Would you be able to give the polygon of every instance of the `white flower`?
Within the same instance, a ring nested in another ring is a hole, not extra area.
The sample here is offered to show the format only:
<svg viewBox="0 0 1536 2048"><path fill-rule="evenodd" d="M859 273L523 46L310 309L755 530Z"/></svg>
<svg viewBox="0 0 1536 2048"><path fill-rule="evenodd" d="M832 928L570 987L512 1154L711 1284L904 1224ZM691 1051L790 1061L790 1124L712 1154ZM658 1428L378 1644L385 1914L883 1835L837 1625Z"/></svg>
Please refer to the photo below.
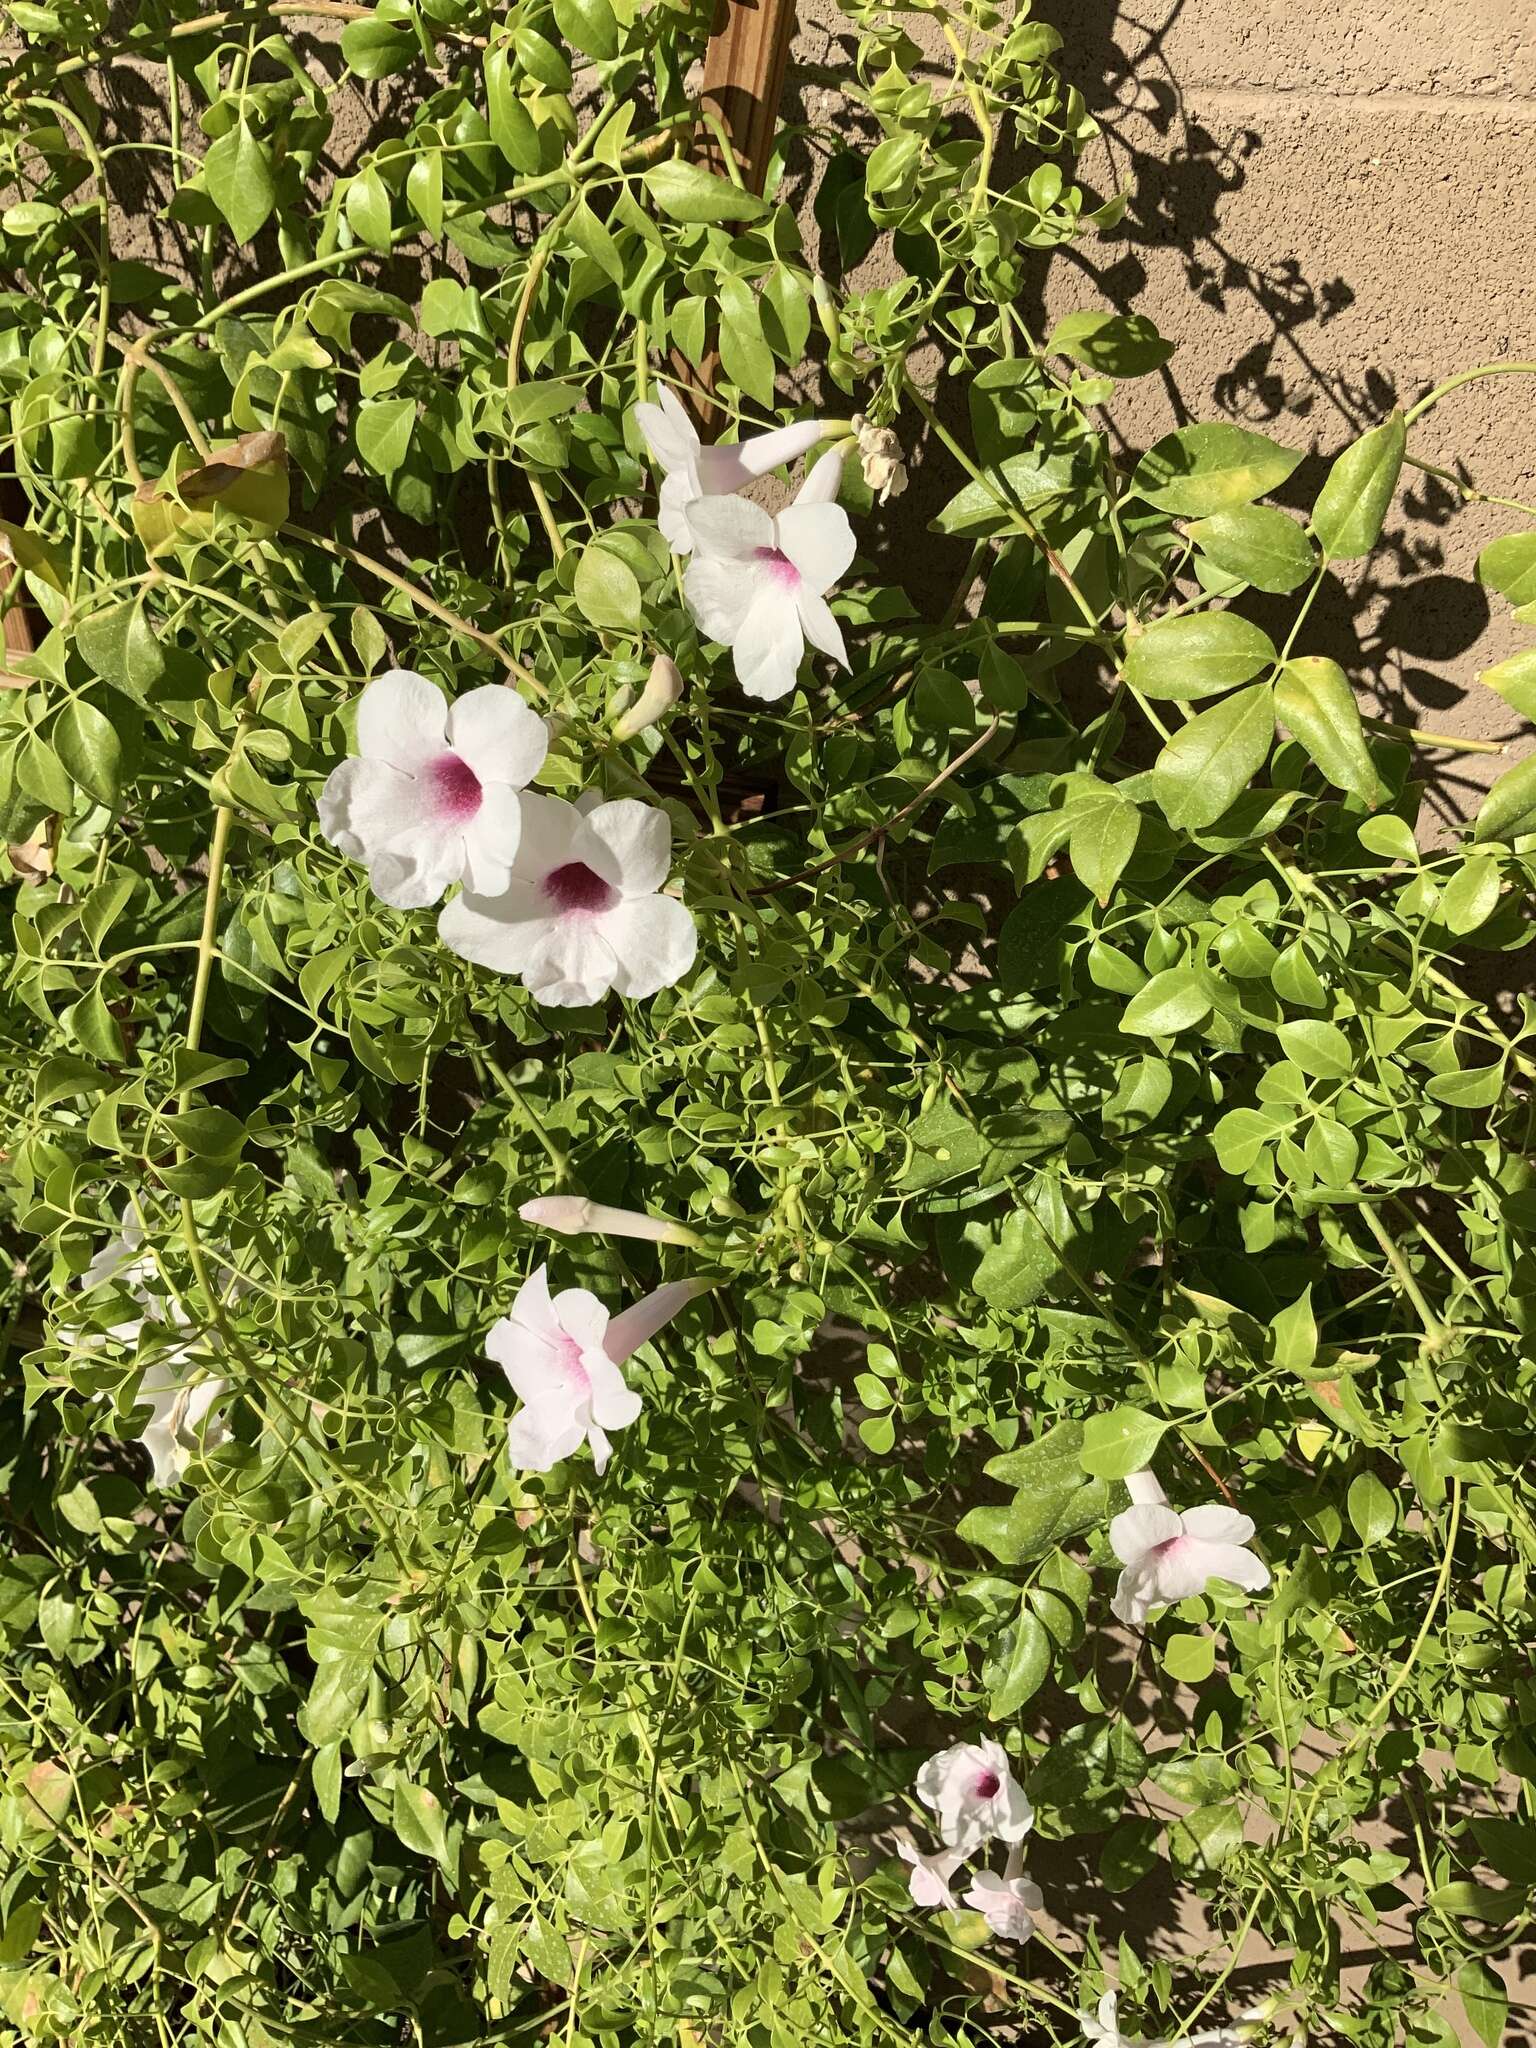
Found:
<svg viewBox="0 0 1536 2048"><path fill-rule="evenodd" d="M612 1452L607 1430L625 1428L641 1413L641 1398L626 1384L620 1366L708 1283L694 1281L668 1284L615 1318L591 1292L577 1288L550 1297L546 1268L540 1267L521 1288L508 1315L496 1323L486 1339L486 1350L503 1368L522 1405L508 1426L508 1451L517 1469L546 1472L585 1442L591 1447L595 1469L601 1475Z"/></svg>
<svg viewBox="0 0 1536 2048"><path fill-rule="evenodd" d="M696 1233L671 1219L602 1204L574 1194L538 1197L522 1203L517 1213L522 1221L563 1234L592 1234L629 1237L697 1247L700 1241Z"/></svg>
<svg viewBox="0 0 1536 2048"><path fill-rule="evenodd" d="M209 1411L230 1391L229 1382L208 1372L198 1355L204 1345L216 1345L215 1337L186 1336L167 1346L144 1370L135 1398L135 1409L148 1405L151 1417L137 1437L151 1459L151 1485L162 1489L180 1482L192 1457L230 1440L228 1425ZM81 1275L82 1293L111 1284L125 1289L143 1314L108 1327L105 1334L126 1347L136 1347L148 1324L159 1323L187 1331L189 1320L177 1301L166 1301L156 1287L158 1269L152 1258L138 1256L145 1237L144 1223L135 1202L130 1201L121 1216L118 1235L107 1240ZM80 1341L83 1333L75 1328L59 1330L66 1343Z"/></svg>
<svg viewBox="0 0 1536 2048"><path fill-rule="evenodd" d="M1096 2016L1086 2013L1079 2014L1084 2036L1091 2048L1140 2048L1139 2038L1123 2034L1119 2028L1117 2013L1117 1997L1113 1991L1106 1991L1099 2001Z"/></svg>
<svg viewBox="0 0 1536 2048"><path fill-rule="evenodd" d="M918 1774L916 1796L937 1815L940 1834L947 1846L969 1851L997 1838L1011 1844L1021 1840L1033 1823L1033 1810L1024 1792L1013 1778L1006 1753L998 1742L985 1737L977 1743L955 1745L927 1760Z"/></svg>
<svg viewBox="0 0 1536 2048"><path fill-rule="evenodd" d="M641 694L616 720L612 732L616 741L626 741L657 722L681 698L683 679L674 662L665 653L657 653Z"/></svg>
<svg viewBox="0 0 1536 2048"><path fill-rule="evenodd" d="M1241 2048L1255 2030L1248 2028L1209 2030L1171 2042L1144 2042L1141 2037L1123 2033L1118 2024L1116 1994L1108 1990L1099 2001L1097 2016L1085 2013L1079 2015L1084 2036L1091 2048Z"/></svg>
<svg viewBox="0 0 1536 2048"><path fill-rule="evenodd" d="M850 423L856 436L864 481L883 503L903 492L907 486L908 476L897 434L889 427L875 427L861 414L856 414Z"/></svg>
<svg viewBox="0 0 1536 2048"><path fill-rule="evenodd" d="M492 894L506 888L520 836L520 792L541 766L549 744L545 723L510 688L497 684L480 687L449 703L439 687L419 674L394 669L370 682L359 701L356 726L358 752L332 771L319 800L320 830L342 853L367 865L374 894L395 908L419 908L436 901L450 884L461 879L480 893Z"/></svg>
<svg viewBox="0 0 1536 2048"><path fill-rule="evenodd" d="M679 901L659 893L670 867L671 827L665 811L634 799L565 801L530 793L522 799L523 831L508 883L493 895L472 885L443 909L438 928L441 942L470 962L521 977L525 987L543 1003L560 1006L591 1004L613 989L630 998L645 998L680 979L693 964L698 942L692 916Z"/></svg>
<svg viewBox="0 0 1536 2048"><path fill-rule="evenodd" d="M966 1859L966 1851L959 1849L941 1850L931 1855L921 1852L910 1842L901 1839L896 1845L900 1857L911 1866L908 1883L910 1895L917 1906L929 1909L958 1910L958 1903L951 1887L952 1877Z"/></svg>
<svg viewBox="0 0 1536 2048"><path fill-rule="evenodd" d="M732 649L736 677L747 695L772 701L794 689L806 642L848 667L842 633L824 598L852 561L856 544L846 513L835 501L841 473L842 454L833 450L817 461L793 502L776 517L750 501L737 498L704 499L689 508L687 516L698 550L685 575L684 591L701 632Z"/></svg>
<svg viewBox="0 0 1536 2048"><path fill-rule="evenodd" d="M1043 1906L1043 1897L1038 1887L1024 1875L1001 1876L989 1871L978 1872L965 1896L965 1903L983 1914L992 1932L1007 1940L1024 1941L1032 1936L1035 1924L1033 1916Z"/></svg>
<svg viewBox="0 0 1536 2048"><path fill-rule="evenodd" d="M634 413L652 453L665 472L659 503L658 526L674 552L686 556L696 543L687 518L688 508L704 498L733 494L753 480L799 458L825 437L821 421L797 422L733 444L704 445L683 406L670 388L661 388L658 403L637 403Z"/></svg>
<svg viewBox="0 0 1536 2048"><path fill-rule="evenodd" d="M1120 1621L1143 1626L1154 1608L1201 1593L1211 1578L1221 1578L1253 1592L1269 1585L1271 1575L1262 1561L1245 1546L1256 1530L1252 1520L1227 1506L1209 1505L1179 1512L1164 1504L1138 1504L1114 1517L1109 1532L1112 1548L1123 1565L1111 1607Z"/></svg>
<svg viewBox="0 0 1536 2048"><path fill-rule="evenodd" d="M136 1393L135 1406L150 1405L151 1416L138 1438L151 1458L153 1486L163 1489L180 1482L193 1455L202 1455L229 1441L231 1432L223 1420L209 1412L230 1390L228 1381L199 1371L192 1342L178 1343L147 1368Z"/></svg>

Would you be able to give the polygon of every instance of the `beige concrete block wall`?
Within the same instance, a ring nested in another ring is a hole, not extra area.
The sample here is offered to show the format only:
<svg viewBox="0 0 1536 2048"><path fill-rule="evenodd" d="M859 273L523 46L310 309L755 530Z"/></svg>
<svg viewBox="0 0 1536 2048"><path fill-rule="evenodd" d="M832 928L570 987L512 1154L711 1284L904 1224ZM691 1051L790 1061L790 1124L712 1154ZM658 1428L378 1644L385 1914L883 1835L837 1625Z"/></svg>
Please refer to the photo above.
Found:
<svg viewBox="0 0 1536 2048"><path fill-rule="evenodd" d="M1536 0L1144 0L1044 0L1035 9L1066 36L1065 65L1104 127L1084 166L1100 187L1124 189L1130 206L1120 229L1052 264L1046 297L1051 315L1101 299L1149 314L1179 348L1166 374L1123 387L1113 410L1129 441L1140 445L1187 418L1232 419L1328 457L1361 430L1459 370L1499 358L1536 358ZM1383 547L1368 567L1331 580L1309 626L1314 650L1336 654L1390 718L1449 734L1508 741L1505 757L1427 750L1426 836L1435 838L1533 741L1529 728L1475 677L1533 637L1472 579L1477 550L1495 535L1527 523L1517 512L1459 505L1454 493L1419 474L1406 480ZM1416 450L1496 495L1536 502L1536 377L1490 380L1444 401L1415 437ZM1322 461L1299 470L1295 485L1316 488Z"/></svg>

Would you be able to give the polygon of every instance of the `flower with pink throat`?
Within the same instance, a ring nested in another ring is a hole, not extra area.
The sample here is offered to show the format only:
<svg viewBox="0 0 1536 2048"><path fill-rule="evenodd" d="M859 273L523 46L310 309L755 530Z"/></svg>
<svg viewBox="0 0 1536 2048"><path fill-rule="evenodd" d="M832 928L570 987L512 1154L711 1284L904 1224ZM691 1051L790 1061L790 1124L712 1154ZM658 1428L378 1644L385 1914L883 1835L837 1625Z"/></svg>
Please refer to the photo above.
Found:
<svg viewBox="0 0 1536 2048"><path fill-rule="evenodd" d="M1039 1887L1021 1873L1000 1875L984 1870L976 1874L965 1896L965 1904L982 1913L991 1931L1003 1939L1020 1942L1031 1938L1035 1925L1034 1915L1043 1907L1043 1897Z"/></svg>
<svg viewBox="0 0 1536 2048"><path fill-rule="evenodd" d="M575 1287L550 1295L546 1268L540 1267L524 1282L508 1314L496 1323L485 1340L488 1355L501 1365L522 1405L509 1424L507 1449L516 1469L546 1472L587 1442L598 1474L604 1470L613 1449L607 1432L629 1426L641 1413L641 1399L625 1382L621 1366L708 1284L700 1281L670 1282L616 1317L589 1291Z"/></svg>
<svg viewBox="0 0 1536 2048"><path fill-rule="evenodd" d="M1162 1490L1144 1483L1150 1475L1134 1474L1133 1505L1112 1519L1109 1532L1111 1545L1123 1567L1111 1605L1115 1617L1134 1626L1144 1626L1154 1609L1201 1593L1212 1578L1228 1581L1250 1592L1261 1591L1271 1583L1269 1569L1247 1545L1255 1532L1253 1520L1228 1506L1212 1504L1179 1512L1160 1499L1147 1499L1148 1492Z"/></svg>
<svg viewBox="0 0 1536 2048"><path fill-rule="evenodd" d="M545 723L511 689L498 684L477 688L450 702L436 684L412 671L392 670L370 682L357 704L356 753L334 768L318 800L321 831L344 854L367 865L373 892L396 909L421 908L437 900L455 880L488 895L507 888L521 833L520 792L542 765L549 744Z"/></svg>
<svg viewBox="0 0 1536 2048"><path fill-rule="evenodd" d="M660 389L658 403L637 403L634 414L650 449L664 471L657 523L673 552L688 555L696 544L688 519L688 509L702 499L730 495L778 467L795 461L822 440L827 429L817 420L796 422L732 444L704 444L678 397L667 387Z"/></svg>
<svg viewBox="0 0 1536 2048"><path fill-rule="evenodd" d="M835 449L817 461L793 502L776 517L748 500L737 498L703 499L687 508L696 551L684 579L685 595L701 632L731 649L737 679L747 695L767 700L778 699L794 689L807 642L846 668L848 661L841 630L826 601L826 594L851 565L857 545L846 513L836 502L843 458Z"/></svg>
<svg viewBox="0 0 1536 2048"><path fill-rule="evenodd" d="M911 1842L902 1839L896 1844L899 1856L910 1866L908 1883L910 1895L916 1906L931 1910L958 1910L958 1902L952 1888L952 1878L966 1859L966 1850L946 1849L930 1854L922 1852Z"/></svg>
<svg viewBox="0 0 1536 2048"><path fill-rule="evenodd" d="M522 834L507 884L492 894L473 882L443 909L437 926L443 943L466 960L502 973L516 974L535 998L554 1007L593 1004L611 989L629 998L646 998L680 979L693 964L698 943L692 916L681 902L660 893L671 863L671 824L664 810L630 798L604 802L590 796L575 805L533 793L522 798Z"/></svg>
<svg viewBox="0 0 1536 2048"><path fill-rule="evenodd" d="M1032 1826L1034 1816L1030 1802L1012 1774L1007 1754L995 1740L984 1738L975 1743L957 1744L927 1760L916 1781L917 1797L936 1814L940 1835L946 1845L967 1853L996 1838L1010 1844L1020 1841Z"/></svg>

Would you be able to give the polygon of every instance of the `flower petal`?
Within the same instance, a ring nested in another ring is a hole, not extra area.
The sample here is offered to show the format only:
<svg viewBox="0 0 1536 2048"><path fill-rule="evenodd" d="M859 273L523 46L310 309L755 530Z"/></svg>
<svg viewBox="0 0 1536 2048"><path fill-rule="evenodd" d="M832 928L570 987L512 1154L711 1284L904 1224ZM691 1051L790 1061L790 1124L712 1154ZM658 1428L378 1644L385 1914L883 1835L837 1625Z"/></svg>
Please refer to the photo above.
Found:
<svg viewBox="0 0 1536 2048"><path fill-rule="evenodd" d="M663 386L658 389L658 403L640 402L634 406L634 416L653 456L669 473L692 464L700 452L700 438L684 407L670 387Z"/></svg>
<svg viewBox="0 0 1536 2048"><path fill-rule="evenodd" d="M834 504L796 502L779 515L777 522L777 545L798 570L804 589L814 596L824 595L848 569L856 553L856 539L844 508Z"/></svg>
<svg viewBox="0 0 1536 2048"><path fill-rule="evenodd" d="M617 970L617 960L598 927L604 921L587 916L567 916L549 922L521 968L524 986L540 1001L552 1007L584 1006L598 1001L611 989Z"/></svg>
<svg viewBox="0 0 1536 2048"><path fill-rule="evenodd" d="M557 925L541 892L529 884L515 880L499 895L483 896L467 892L449 902L439 916L437 929L440 942L461 958L500 973L520 974Z"/></svg>
<svg viewBox="0 0 1536 2048"><path fill-rule="evenodd" d="M463 877L467 888L477 895L494 896L503 892L511 885L513 865L521 838L521 802L518 792L501 782L483 785L480 808L463 832Z"/></svg>
<svg viewBox="0 0 1536 2048"><path fill-rule="evenodd" d="M692 915L683 904L669 896L653 895L628 898L595 920L615 962L610 984L621 996L641 1001L678 982L692 967L697 954L698 934Z"/></svg>
<svg viewBox="0 0 1536 2048"><path fill-rule="evenodd" d="M609 1311L596 1295L583 1288L569 1288L552 1297L552 1309L562 1335L577 1344L582 1350L601 1347L609 1322Z"/></svg>
<svg viewBox="0 0 1536 2048"><path fill-rule="evenodd" d="M715 444L701 449L697 468L704 491L713 494L738 491L747 483L795 461L824 439L824 427L818 420L796 422L757 434L735 444Z"/></svg>
<svg viewBox="0 0 1536 2048"><path fill-rule="evenodd" d="M813 465L795 497L791 509L834 504L840 487L843 464L843 451L834 448L828 451Z"/></svg>
<svg viewBox="0 0 1536 2048"><path fill-rule="evenodd" d="M1119 1576L1115 1593L1111 1601L1111 1611L1119 1621L1139 1627L1144 1625L1154 1607L1161 1603L1162 1597L1158 1590L1155 1564L1149 1559L1126 1564Z"/></svg>
<svg viewBox="0 0 1536 2048"><path fill-rule="evenodd" d="M626 896L647 895L659 889L667 877L671 859L672 825L665 809L630 797L601 803L585 814L584 825L609 851L617 870L616 882Z"/></svg>
<svg viewBox="0 0 1536 2048"><path fill-rule="evenodd" d="M482 783L504 783L521 790L542 766L550 745L547 724L509 685L491 684L470 691L455 701L448 714L448 743Z"/></svg>
<svg viewBox="0 0 1536 2048"><path fill-rule="evenodd" d="M690 506L687 515L695 546L702 554L715 558L740 562L750 561L756 549L776 547L775 522L766 510L747 499L731 497L705 497Z"/></svg>
<svg viewBox="0 0 1536 2048"><path fill-rule="evenodd" d="M1262 1591L1271 1583L1270 1570L1256 1554L1244 1547L1233 1544L1211 1544L1200 1542L1196 1547L1206 1577L1228 1581L1247 1591Z"/></svg>
<svg viewBox="0 0 1536 2048"><path fill-rule="evenodd" d="M582 1359L591 1383L591 1412L594 1420L606 1429L618 1429L632 1424L642 1411L642 1397L627 1384L617 1365L603 1353L587 1352Z"/></svg>
<svg viewBox="0 0 1536 2048"><path fill-rule="evenodd" d="M688 520L688 508L698 502L701 494L692 468L677 470L665 477L659 493L657 524L672 551L684 557L694 549L694 538Z"/></svg>
<svg viewBox="0 0 1536 2048"><path fill-rule="evenodd" d="M1132 1506L1114 1517L1109 1526L1110 1542L1116 1556L1125 1564L1133 1564L1159 1545L1173 1541L1181 1535L1183 1526L1180 1516L1166 1505L1145 1504Z"/></svg>
<svg viewBox="0 0 1536 2048"><path fill-rule="evenodd" d="M590 837L584 830L584 820L576 805L529 790L520 796L521 835L513 872L518 880L537 885L558 868L575 859L591 860ZM604 878L617 882L617 875L604 870ZM540 913L547 913L547 904Z"/></svg>
<svg viewBox="0 0 1536 2048"><path fill-rule="evenodd" d="M413 774L445 750L449 702L440 687L415 671L391 670L370 682L359 699L356 721L358 754Z"/></svg>
<svg viewBox="0 0 1536 2048"><path fill-rule="evenodd" d="M580 1446L586 1434L585 1423L566 1412L523 1406L508 1425L508 1452L515 1469L531 1471L548 1471Z"/></svg>
<svg viewBox="0 0 1536 2048"><path fill-rule="evenodd" d="M797 602L802 629L807 640L821 652L825 653L846 669L850 666L840 626L823 598L802 591Z"/></svg>
<svg viewBox="0 0 1536 2048"><path fill-rule="evenodd" d="M1255 1534L1255 1525L1252 1519L1229 1506L1212 1504L1183 1511L1181 1519L1185 1533L1204 1543L1246 1544Z"/></svg>
<svg viewBox="0 0 1536 2048"><path fill-rule="evenodd" d="M760 587L733 642L734 671L745 694L767 701L777 700L795 688L804 651L804 638L799 609L792 594L766 581Z"/></svg>

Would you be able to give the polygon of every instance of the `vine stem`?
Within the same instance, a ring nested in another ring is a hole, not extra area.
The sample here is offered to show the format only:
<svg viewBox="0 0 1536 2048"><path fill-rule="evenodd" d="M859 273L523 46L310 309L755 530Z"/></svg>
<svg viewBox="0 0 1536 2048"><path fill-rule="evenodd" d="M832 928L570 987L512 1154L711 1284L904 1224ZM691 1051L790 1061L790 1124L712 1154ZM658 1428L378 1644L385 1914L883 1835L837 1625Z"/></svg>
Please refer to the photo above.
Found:
<svg viewBox="0 0 1536 2048"><path fill-rule="evenodd" d="M1443 1342L1446 1332L1403 1257L1401 1251L1382 1223L1373 1204L1361 1203L1360 1213L1379 1245L1402 1289L1418 1313L1427 1339L1434 1345Z"/></svg>
<svg viewBox="0 0 1536 2048"><path fill-rule="evenodd" d="M530 671L503 650L495 634L484 632L422 591L420 587L365 552L288 521L277 529L287 537L332 554L364 570L406 595L411 601L456 632L485 647L527 688L546 701L550 692Z"/></svg>
<svg viewBox="0 0 1536 2048"><path fill-rule="evenodd" d="M1536 361L1516 361L1478 366L1453 376L1435 387L1404 414L1405 424L1411 426L1444 398L1458 389L1487 377L1521 374L1536 375Z"/></svg>
<svg viewBox="0 0 1536 2048"><path fill-rule="evenodd" d="M193 988L186 1032L186 1050L192 1054L199 1050L211 984L219 910L233 810L223 804L216 810L210 848L202 925L198 942ZM182 1232L194 1276L216 1323L222 1323L221 1305L205 1261L192 1198L184 1195L178 1199ZM178 1111L185 1114L197 1089L190 1080L178 1094ZM190 1151L185 1143L177 1143L177 1165L184 1164Z"/></svg>
<svg viewBox="0 0 1536 2048"><path fill-rule="evenodd" d="M772 894L808 880L836 865L853 857L917 810L986 746L1000 728L1001 716L995 716L980 735L936 776L912 799L889 818L872 827L855 841L787 878L751 887L746 893L753 896Z"/></svg>

